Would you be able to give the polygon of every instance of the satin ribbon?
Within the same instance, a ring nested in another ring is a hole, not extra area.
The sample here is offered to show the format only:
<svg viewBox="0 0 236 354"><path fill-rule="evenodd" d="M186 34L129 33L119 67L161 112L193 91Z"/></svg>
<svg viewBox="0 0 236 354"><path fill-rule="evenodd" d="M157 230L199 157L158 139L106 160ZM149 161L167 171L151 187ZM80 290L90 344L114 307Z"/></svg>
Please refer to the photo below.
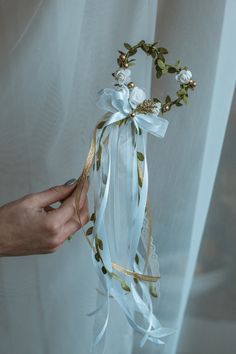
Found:
<svg viewBox="0 0 236 354"><path fill-rule="evenodd" d="M176 332L172 329L163 328L153 313L152 302L146 282L155 282L159 280L159 276L143 274L139 266L134 262L135 256L138 252L138 248L147 206L148 188L148 174L146 152L146 132L163 139L169 122L155 114L145 114L138 112L131 118L130 113L134 111L134 106L129 103L129 91L127 87L117 89L106 89L100 92L100 96L97 103L99 107L108 112L102 120L103 125L100 130L101 121L97 124L84 168L78 182L79 187L76 191L76 206L78 207L82 189L93 163L94 167L93 175L95 190L95 201L96 219L93 229L93 237L99 236L103 243L102 257L103 263L109 274L102 274L100 262L94 260L95 245L86 237L93 251L93 262L106 295L102 306L89 315L93 315L105 309L105 320L97 334L92 349L96 346L104 336L108 323L110 308L110 295L114 298L119 304L131 326L144 336L139 344L143 346L146 341L150 340L158 344L163 344L162 338ZM128 268L112 261L109 244L112 240L107 236L105 214L111 188L115 188L114 181L111 182L111 165L117 157L117 152L119 133L122 129L130 129L130 132L136 130L133 134L132 153L132 164L127 169L127 178L132 179L131 196L127 200L127 208L132 211L132 218L130 222L130 242L127 262ZM121 287L117 280L110 276L114 271L118 272L121 279L125 281L130 288L130 292L126 293ZM102 144L101 168L98 172L95 163L95 156ZM140 313L144 320L145 324L137 324L134 313ZM144 157L141 168L137 161L137 152L141 152ZM141 297L136 289L133 277L140 280L140 287ZM137 168L142 176L142 186L140 189L138 183ZM141 263L145 264L144 269L147 271L148 257L145 261L141 259ZM102 183L103 173L106 177L106 184Z"/></svg>

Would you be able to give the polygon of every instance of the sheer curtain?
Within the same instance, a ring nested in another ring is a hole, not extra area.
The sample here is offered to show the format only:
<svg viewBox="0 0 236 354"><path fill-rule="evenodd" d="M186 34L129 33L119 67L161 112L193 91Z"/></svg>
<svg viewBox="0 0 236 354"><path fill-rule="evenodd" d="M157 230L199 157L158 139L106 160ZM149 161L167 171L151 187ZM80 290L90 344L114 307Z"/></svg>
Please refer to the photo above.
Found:
<svg viewBox="0 0 236 354"><path fill-rule="evenodd" d="M236 91L235 91L221 155L217 171L216 179L199 252L195 273L181 330L177 353L181 354L185 354L189 353L194 354L202 353L213 354L231 354L236 344L235 331L236 333L236 306L235 302L236 290L235 278L236 274L236 265L235 250L236 240L235 236L236 228L235 218L236 214L236 159L234 153L236 149Z"/></svg>
<svg viewBox="0 0 236 354"><path fill-rule="evenodd" d="M236 29L235 23L236 9L236 1L187 1L183 0L173 1L159 1L156 36L172 50L170 56L174 59L183 58L184 62L188 63L198 83L198 88L191 97L190 104L183 109L174 111L169 115L170 124L166 138L157 145L155 141L151 140L150 149L150 176L153 200L155 225L158 235L157 240L160 257L160 268L162 276L161 289L161 298L157 308L160 318L164 318L169 326L175 326L178 330L177 335L171 338L161 352L171 354L176 352L177 345L185 308L188 297L211 196L228 118L235 86L236 72L235 66L236 52L235 40L232 36ZM154 80L153 85L154 92L165 92L171 88L172 83L166 82L159 86ZM151 345L145 349L151 354L159 352Z"/></svg>
<svg viewBox="0 0 236 354"><path fill-rule="evenodd" d="M94 103L97 91L110 85L112 73L116 67L117 49L121 48L124 41L134 43L142 39L152 41L155 37L170 49L170 61L180 59L189 64L199 85L188 106L169 113L170 123L166 137L163 141L150 138L149 151L150 190L152 198L155 235L160 256L161 282L161 298L156 311L163 325L176 327L180 330L213 185L235 81L235 49L232 45L231 33L235 30L234 22L235 4L233 0L203 1L184 0L172 1L138 0L134 1L52 0L0 0L0 167L0 205L33 191L37 191L79 175L88 147L92 130L100 114ZM96 291L97 281L92 265L90 251L79 233L71 243L65 243L56 254L0 259L0 354L88 354L91 342L93 329L93 320L85 315L96 307L97 295ZM132 340L132 333L115 303L106 341L106 353L138 353L136 337ZM151 59L140 56L134 72L135 82L148 91L151 85ZM169 354L175 353L179 334L170 338L164 349L146 345L142 352L156 353L164 351ZM160 93L174 91L173 80L158 83L153 81L153 91Z"/></svg>

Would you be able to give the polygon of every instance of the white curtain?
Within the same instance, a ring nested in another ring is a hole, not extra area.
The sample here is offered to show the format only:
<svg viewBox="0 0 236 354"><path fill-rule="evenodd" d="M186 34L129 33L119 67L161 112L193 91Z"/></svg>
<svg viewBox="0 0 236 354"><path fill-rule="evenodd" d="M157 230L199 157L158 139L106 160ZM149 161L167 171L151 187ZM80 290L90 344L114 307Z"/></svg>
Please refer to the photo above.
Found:
<svg viewBox="0 0 236 354"><path fill-rule="evenodd" d="M174 110L168 116L170 123L165 140L150 139L149 150L150 191L152 198L155 234L160 258L161 282L161 297L156 313L163 325L179 328L176 336L172 336L162 349L147 344L143 350L136 348L138 343L117 306L113 303L112 314L106 339L106 353L175 353L210 198L223 139L235 82L235 56L236 46L232 44L232 34L235 30L234 17L236 12L234 0L198 1L188 0L166 1L144 0L47 0L0 0L0 205L28 193L37 191L65 181L80 174L91 136L92 130L101 112L94 106L97 90L111 85L111 74L116 67L117 50L122 48L122 42L135 43L141 39L151 41L156 38L170 50L170 62L180 59L190 67L198 84L197 90L193 93L188 106ZM91 344L94 320L85 315L96 307L97 293L97 280L92 264L90 250L79 233L71 243L67 242L54 254L0 259L0 354L87 354ZM138 85L149 91L151 86L151 60L140 55L133 76ZM166 92L175 92L173 81L167 79L162 82L153 81L153 93L160 95Z"/></svg>

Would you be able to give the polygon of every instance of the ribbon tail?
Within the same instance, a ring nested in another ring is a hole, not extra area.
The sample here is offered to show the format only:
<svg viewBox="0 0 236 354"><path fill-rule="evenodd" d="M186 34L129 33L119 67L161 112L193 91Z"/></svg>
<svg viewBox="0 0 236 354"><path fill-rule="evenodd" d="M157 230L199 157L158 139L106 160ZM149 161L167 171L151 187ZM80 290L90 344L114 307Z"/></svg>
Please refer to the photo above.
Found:
<svg viewBox="0 0 236 354"><path fill-rule="evenodd" d="M138 135L140 134L135 134L136 143L134 147L134 162L132 167L133 181L132 196L139 195L139 200L134 199L134 205L132 206L133 212L133 225L131 239L130 243L129 266L132 270L135 257L140 239L141 230L143 225L145 214L146 203L147 199L148 183L148 173L146 153L146 134ZM137 158L137 153L141 152L144 158L143 165L144 175L141 188L139 188L138 177L139 162Z"/></svg>
<svg viewBox="0 0 236 354"><path fill-rule="evenodd" d="M167 120L153 114L137 114L135 118L134 118L136 121L139 127L145 131L157 137L164 138L169 122Z"/></svg>
<svg viewBox="0 0 236 354"><path fill-rule="evenodd" d="M110 313L110 303L109 294L108 292L106 301L107 309L106 318L103 326L99 333L96 337L93 344L92 344L91 348L91 352L93 352L95 348L101 340L103 337L106 331L109 319Z"/></svg>

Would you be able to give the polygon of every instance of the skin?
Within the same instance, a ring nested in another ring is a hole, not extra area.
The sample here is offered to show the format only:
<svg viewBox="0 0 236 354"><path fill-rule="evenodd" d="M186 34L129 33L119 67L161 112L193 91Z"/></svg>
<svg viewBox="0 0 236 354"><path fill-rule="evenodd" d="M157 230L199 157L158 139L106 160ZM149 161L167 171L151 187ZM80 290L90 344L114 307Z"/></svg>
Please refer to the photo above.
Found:
<svg viewBox="0 0 236 354"><path fill-rule="evenodd" d="M88 185L86 184L81 194L80 207L80 218L77 217L75 206L75 191L76 183L70 186L62 185L53 187L44 191L27 195L17 200L4 205L0 209L0 256L22 256L36 254L47 254L55 252L65 240L76 232L81 228L81 222L83 226L89 221L89 217L87 195ZM53 208L49 205L58 202L62 202L58 208Z"/></svg>

